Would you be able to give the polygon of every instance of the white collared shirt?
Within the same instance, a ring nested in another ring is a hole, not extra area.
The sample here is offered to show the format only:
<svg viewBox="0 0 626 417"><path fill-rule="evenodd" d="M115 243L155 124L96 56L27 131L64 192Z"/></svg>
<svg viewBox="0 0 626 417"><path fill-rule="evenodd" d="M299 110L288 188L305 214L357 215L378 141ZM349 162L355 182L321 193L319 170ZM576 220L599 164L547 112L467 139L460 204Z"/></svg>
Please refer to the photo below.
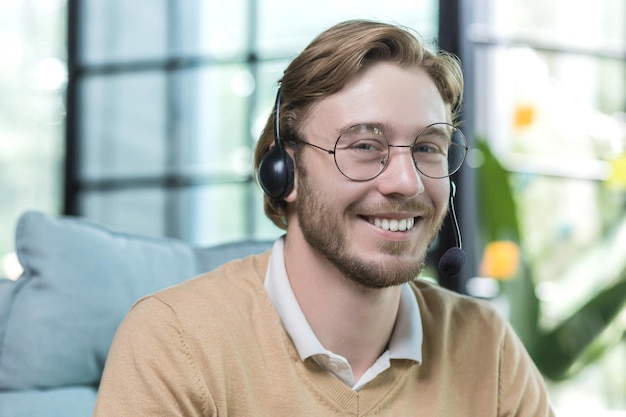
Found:
<svg viewBox="0 0 626 417"><path fill-rule="evenodd" d="M408 359L421 363L422 357L421 352L423 335L421 318L416 298L408 284L403 285L401 295L399 309L395 324L389 341L388 348L362 376L358 381L354 381L353 373L350 365L345 358L325 349L313 331L299 305L290 285L287 275L284 260L284 237L280 237L274 244L267 271L264 286L271 300L277 311L286 331L294 343L300 357L303 361L310 357L314 360L324 369L355 390L359 390L378 375L390 367L390 359Z"/></svg>

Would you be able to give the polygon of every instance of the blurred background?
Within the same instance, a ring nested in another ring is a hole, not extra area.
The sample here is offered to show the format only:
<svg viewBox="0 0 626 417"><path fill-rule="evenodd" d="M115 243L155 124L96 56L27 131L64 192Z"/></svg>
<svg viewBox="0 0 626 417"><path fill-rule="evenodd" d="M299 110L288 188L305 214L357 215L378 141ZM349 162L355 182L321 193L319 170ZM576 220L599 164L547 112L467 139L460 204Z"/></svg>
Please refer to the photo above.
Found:
<svg viewBox="0 0 626 417"><path fill-rule="evenodd" d="M274 0L1 0L0 15L0 279L17 279L21 271L13 253L16 219L26 210L84 216L118 230L152 236L169 236L204 246L246 238L273 239L281 233L263 215L261 191L252 178L251 157L256 140L272 106L278 80L287 64L316 34L333 24L350 18L371 18L405 25L417 30L432 49L442 48L461 56L467 82L462 128L472 145L466 164L454 179L459 186L456 204L469 262L461 277L445 286L492 301L509 318L547 379L559 416L626 416L626 19L626 3L622 0L412 0L321 0L297 3ZM443 233L437 245L443 248L450 239ZM440 280L433 268L424 274Z"/></svg>

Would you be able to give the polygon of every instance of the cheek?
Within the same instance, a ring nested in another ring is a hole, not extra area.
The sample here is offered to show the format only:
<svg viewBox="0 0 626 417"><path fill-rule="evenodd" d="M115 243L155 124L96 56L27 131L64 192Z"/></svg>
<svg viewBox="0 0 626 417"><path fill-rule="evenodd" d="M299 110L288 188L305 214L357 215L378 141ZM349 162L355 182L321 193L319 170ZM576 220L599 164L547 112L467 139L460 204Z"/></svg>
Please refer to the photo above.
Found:
<svg viewBox="0 0 626 417"><path fill-rule="evenodd" d="M449 180L436 180L434 179L425 184L428 195L429 194L430 198L434 205L439 217L440 217L446 214L448 209L450 194L450 190L449 181L445 185L440 182Z"/></svg>
<svg viewBox="0 0 626 417"><path fill-rule="evenodd" d="M319 154L315 153L308 156L303 155L297 160L296 177L300 176L304 176L309 184L319 192L321 192L328 196L334 196L333 199L343 199L342 197L347 197L351 190L352 181L345 178L337 168L332 155L325 154L320 151ZM318 150L312 150L314 153Z"/></svg>

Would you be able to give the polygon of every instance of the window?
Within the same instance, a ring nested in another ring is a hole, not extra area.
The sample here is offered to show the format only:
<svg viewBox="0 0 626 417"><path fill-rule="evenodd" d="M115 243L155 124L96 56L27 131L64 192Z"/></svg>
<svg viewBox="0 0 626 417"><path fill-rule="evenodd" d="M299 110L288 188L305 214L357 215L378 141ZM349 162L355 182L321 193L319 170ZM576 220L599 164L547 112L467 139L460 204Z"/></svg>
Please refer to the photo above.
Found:
<svg viewBox="0 0 626 417"><path fill-rule="evenodd" d="M346 18L374 18L397 22L414 28L434 44L437 30L437 2L346 2L326 1L300 4L297 12L278 1L232 1L228 2L141 0L131 2L118 0L70 1L72 43L69 64L71 78L68 93L69 160L66 195L66 212L82 215L126 231L156 236L172 236L198 244L209 244L245 238L274 239L280 232L263 214L261 191L254 181L251 170L253 149L261 128L273 105L276 83L288 61L323 29Z"/></svg>
<svg viewBox="0 0 626 417"><path fill-rule="evenodd" d="M474 103L476 137L484 138L510 176L519 222L522 252L541 304L541 324L547 329L565 319L601 289L609 285L626 265L626 213L624 209L626 186L624 163L626 156L626 49L625 3L617 0L605 0L592 3L581 1L511 1L485 1L485 7L476 11L468 36L473 45L474 77L472 81L476 95ZM624 346L623 341L578 376L560 384L553 384L554 401L581 410L589 407L624 408L625 377ZM618 318L614 323L618 332L625 327Z"/></svg>
<svg viewBox="0 0 626 417"><path fill-rule="evenodd" d="M62 193L63 139L65 110L63 93L66 81L65 58L65 2L61 0L42 1L3 1L0 7L0 49L2 53L2 63L0 67L0 158L0 255L0 280L4 277L17 278L21 270L12 253L14 246L14 228L18 217L23 211L32 209L55 212L61 211Z"/></svg>

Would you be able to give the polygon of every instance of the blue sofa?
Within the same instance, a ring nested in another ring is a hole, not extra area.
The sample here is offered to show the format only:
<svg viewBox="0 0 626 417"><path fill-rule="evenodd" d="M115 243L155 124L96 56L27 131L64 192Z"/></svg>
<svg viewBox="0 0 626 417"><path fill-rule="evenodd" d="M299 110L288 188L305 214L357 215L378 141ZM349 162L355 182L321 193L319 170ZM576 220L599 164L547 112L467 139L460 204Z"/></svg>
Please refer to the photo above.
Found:
<svg viewBox="0 0 626 417"><path fill-rule="evenodd" d="M16 250L25 273L16 281L0 280L0 417L85 417L91 415L104 365L113 335L132 304L140 297L212 269L229 260L269 249L272 242L241 242L206 248L194 247L183 242L170 239L154 239L115 232L80 218L57 217L37 212L25 212L18 222L16 230Z"/></svg>

